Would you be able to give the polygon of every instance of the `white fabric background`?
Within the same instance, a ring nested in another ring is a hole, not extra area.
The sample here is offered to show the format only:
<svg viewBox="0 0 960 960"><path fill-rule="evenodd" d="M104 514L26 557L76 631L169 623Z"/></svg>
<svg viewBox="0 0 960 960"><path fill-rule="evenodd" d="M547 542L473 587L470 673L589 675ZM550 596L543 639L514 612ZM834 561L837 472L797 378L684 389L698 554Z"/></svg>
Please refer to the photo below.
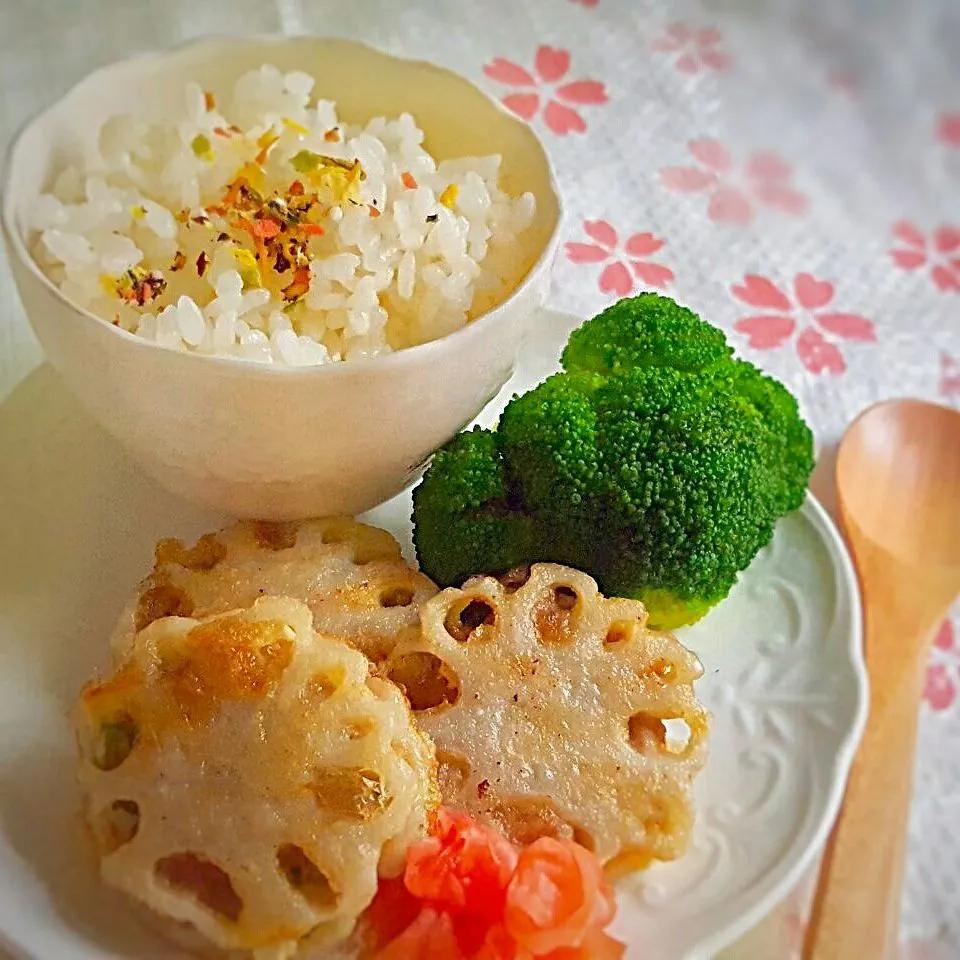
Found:
<svg viewBox="0 0 960 960"><path fill-rule="evenodd" d="M561 137L547 126L541 113L533 120L553 156L568 209L567 241L589 243L584 221L608 220L621 236L650 231L666 244L648 259L668 265L676 277L665 289L730 331L742 352L787 382L801 399L829 463L829 445L858 411L878 398L907 394L960 403L960 382L950 381L951 358L960 358L960 289L936 287L928 265L905 271L891 260L894 224L906 219L927 235L940 225L960 226L960 147L937 137L941 113L960 113L960 5L954 0L738 0L691 2L612 0L353 0L0 0L0 143L5 144L21 122L98 64L208 33L288 31L356 36L393 52L430 59L460 70L500 98L518 90L484 75L484 66L501 57L532 71L539 46L570 51L569 80L588 79L603 82L607 103L577 107L588 129ZM922 719L903 924L905 958L960 957L960 709L955 697L940 697ZM835 285L829 309L864 317L873 323L873 342L836 339L847 369L840 375L806 370L793 344L753 351L733 326L742 317L777 312L745 305L731 290L749 273L767 277L787 293L801 272ZM807 198L807 212L796 216L756 204L750 224L709 218L707 192L676 192L664 187L662 168L695 165L687 143L715 137L742 167L745 155L775 148L792 167L792 186ZM0 261L0 401L40 358L4 262ZM681 72L675 54L652 49L668 24L677 21L694 28L719 27L727 68ZM561 253L552 304L587 315L612 298L597 286L604 264L574 263ZM728 955L769 959L791 954L799 925L791 903ZM960 686L960 652L943 647L943 678ZM828 504L833 497L824 471L816 487Z"/></svg>

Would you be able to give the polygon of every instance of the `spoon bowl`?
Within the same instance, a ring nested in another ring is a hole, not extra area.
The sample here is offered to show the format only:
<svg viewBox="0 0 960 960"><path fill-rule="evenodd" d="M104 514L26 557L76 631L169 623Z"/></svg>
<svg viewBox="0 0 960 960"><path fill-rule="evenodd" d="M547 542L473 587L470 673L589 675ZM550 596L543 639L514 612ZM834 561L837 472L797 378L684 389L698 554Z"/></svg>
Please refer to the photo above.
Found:
<svg viewBox="0 0 960 960"><path fill-rule="evenodd" d="M839 451L836 472L845 522L857 529L859 536L878 544L903 563L960 568L960 414L951 409L918 400L900 400L878 404L861 415L848 430Z"/></svg>
<svg viewBox="0 0 960 960"><path fill-rule="evenodd" d="M866 658L871 686L870 718L850 775L842 810L825 852L804 951L804 960L842 960L856 956L892 960L896 950L919 699L934 632L960 590L960 412L918 400L894 400L870 407L850 426L841 443L835 468L841 519L858 572L863 599Z"/></svg>

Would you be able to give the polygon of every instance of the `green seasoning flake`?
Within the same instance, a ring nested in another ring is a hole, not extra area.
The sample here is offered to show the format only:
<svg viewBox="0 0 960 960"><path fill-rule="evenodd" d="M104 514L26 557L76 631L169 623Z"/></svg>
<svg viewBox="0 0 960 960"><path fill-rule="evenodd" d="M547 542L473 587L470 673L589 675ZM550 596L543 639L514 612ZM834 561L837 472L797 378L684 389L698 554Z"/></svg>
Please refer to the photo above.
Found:
<svg viewBox="0 0 960 960"><path fill-rule="evenodd" d="M199 158L210 161L213 157L212 146L210 140L203 134L199 134L191 141L191 147L195 155Z"/></svg>
<svg viewBox="0 0 960 960"><path fill-rule="evenodd" d="M310 173L317 170L321 163L322 157L318 154L305 149L300 151L290 159L290 163L297 172L305 174Z"/></svg>
<svg viewBox="0 0 960 960"><path fill-rule="evenodd" d="M115 769L125 760L132 750L137 738L137 728L133 719L127 715L121 715L110 722L103 724L100 728L94 763L100 770L109 771Z"/></svg>

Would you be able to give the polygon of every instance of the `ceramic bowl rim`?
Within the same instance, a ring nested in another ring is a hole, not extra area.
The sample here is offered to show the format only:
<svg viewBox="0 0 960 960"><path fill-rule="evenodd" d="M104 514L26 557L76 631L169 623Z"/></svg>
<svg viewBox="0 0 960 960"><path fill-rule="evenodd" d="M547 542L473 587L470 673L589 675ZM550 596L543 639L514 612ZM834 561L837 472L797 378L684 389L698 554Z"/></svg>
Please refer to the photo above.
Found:
<svg viewBox="0 0 960 960"><path fill-rule="evenodd" d="M514 303L550 265L558 247L565 214L554 167L542 138L531 127L515 117L484 90L464 75L435 63L417 58L400 56L363 42L337 36L290 36L275 34L228 35L214 34L186 40L161 50L148 51L107 64L86 74L53 102L27 118L16 131L6 151L0 184L0 224L9 248L20 262L46 290L88 325L93 324L131 346L182 358L180 362L221 368L224 372L239 371L258 377L287 377L346 376L415 365L459 341L465 346L476 336L502 321ZM15 220L19 207L12 193L11 172L26 135L48 120L68 101L85 96L88 88L112 73L121 73L132 63L151 60L159 64L195 48L209 47L214 51L238 43L280 47L285 44L310 44L318 42L330 42L362 48L386 59L438 71L469 85L493 108L517 124L527 126L533 141L540 150L547 175L547 185L557 205L556 221L537 258L521 281L502 301L453 332L432 340L375 357L307 366L269 364L238 357L222 357L175 351L116 326L70 300L44 272L26 247L25 239Z"/></svg>

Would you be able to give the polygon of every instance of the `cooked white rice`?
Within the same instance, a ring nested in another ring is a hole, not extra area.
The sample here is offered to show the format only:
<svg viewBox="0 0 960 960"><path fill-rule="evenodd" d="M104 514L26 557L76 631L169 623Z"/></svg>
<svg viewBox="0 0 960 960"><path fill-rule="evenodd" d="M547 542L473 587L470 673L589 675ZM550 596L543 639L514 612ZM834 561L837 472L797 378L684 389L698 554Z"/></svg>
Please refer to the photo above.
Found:
<svg viewBox="0 0 960 960"><path fill-rule="evenodd" d="M271 363L303 365L373 356L447 335L495 303L519 282L518 235L531 223L536 205L532 194L510 197L498 187L500 156L467 157L437 162L423 147L424 135L411 115L373 119L364 127L340 123L333 102L310 99L314 78L266 65L241 77L224 100L189 83L181 115L153 123L124 114L108 120L100 132L100 163L87 169L67 168L32 213L36 259L70 300L123 328L171 349Z"/></svg>

